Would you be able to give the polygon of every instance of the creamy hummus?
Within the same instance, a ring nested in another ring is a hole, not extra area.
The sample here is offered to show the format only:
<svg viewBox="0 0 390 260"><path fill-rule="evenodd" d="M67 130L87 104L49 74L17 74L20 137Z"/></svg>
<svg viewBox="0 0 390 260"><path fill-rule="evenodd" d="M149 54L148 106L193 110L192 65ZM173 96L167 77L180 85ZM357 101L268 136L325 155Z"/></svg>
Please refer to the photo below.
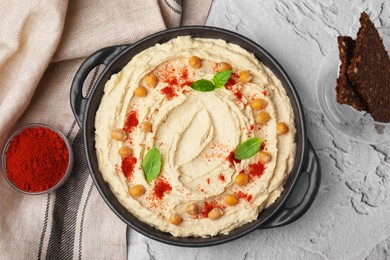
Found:
<svg viewBox="0 0 390 260"><path fill-rule="evenodd" d="M262 210L272 204L281 194L285 180L290 172L295 158L295 129L292 107L281 83L274 74L251 54L237 45L230 44L222 40L179 37L165 43L149 48L135 56L119 73L112 76L105 86L105 92L96 115L95 126L96 149L100 172L121 204L130 212L142 221L178 237L197 236L213 236L226 233L249 222L254 221ZM225 87L208 92L196 91L190 87L191 83L200 79L212 79L215 74L215 67L218 62L229 62L232 66L233 73ZM259 163L259 154L240 162L233 159L235 150L239 144L254 136L265 140L261 150L270 153L272 160L265 164ZM160 151L163 163L161 172L157 178L150 182L146 181L141 165L146 152L155 146ZM268 103L264 110L270 115L270 120L264 124L256 124L255 117L258 112L251 107L251 102L258 98L265 99ZM116 129L125 129L127 134L126 141L119 141L112 138L110 133ZM124 145L129 146L133 152L131 157L123 159L118 154L118 150ZM157 85L152 88L145 85L145 76L151 73L157 76ZM130 189L134 185L142 185L145 189L145 193L138 197L131 196ZM188 61L191 56L198 56L202 61L202 66L196 69L188 65ZM235 178L240 173L245 173L249 178L248 184L240 186L235 183ZM208 217L209 211L216 207L222 209L223 215L214 221ZM248 70L253 78L249 83L243 83L238 75L241 70ZM277 122L284 122L290 130L285 134L279 136L276 131ZM229 206L225 201L227 194L233 194L240 200L235 206ZM134 96L134 90L141 85L146 86L147 93L145 97ZM152 124L152 130L149 134L141 131L139 125L146 121ZM188 214L185 210L187 204L194 204L199 209L195 215ZM172 214L177 214L182 220L181 224L175 225L168 220Z"/></svg>

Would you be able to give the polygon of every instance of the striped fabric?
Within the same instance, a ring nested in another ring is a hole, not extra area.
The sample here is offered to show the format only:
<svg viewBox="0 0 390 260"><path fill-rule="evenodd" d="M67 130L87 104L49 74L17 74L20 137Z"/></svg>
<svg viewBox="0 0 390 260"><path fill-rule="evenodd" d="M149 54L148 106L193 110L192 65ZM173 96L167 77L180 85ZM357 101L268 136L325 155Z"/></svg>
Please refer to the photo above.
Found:
<svg viewBox="0 0 390 260"><path fill-rule="evenodd" d="M95 51L106 46L130 43L140 39L152 33L182 24L204 24L212 0L201 0L191 1L191 8L198 4L203 13L197 12L198 16L191 12L187 12L188 18L182 16L182 4L180 0L118 0L114 1L96 0L30 0L22 1L0 1L0 13L3 25L0 31L0 149L12 130L29 123L38 122L49 124L61 130L72 143L74 154L74 165L71 175L65 184L54 193L34 196L23 195L12 189L0 175L0 259L122 259L127 257L127 227L106 205L98 193L89 174L85 157L81 131L76 123L69 104L69 89L75 73L84 59ZM98 67L91 72L85 85L85 93L89 92L102 68Z"/></svg>

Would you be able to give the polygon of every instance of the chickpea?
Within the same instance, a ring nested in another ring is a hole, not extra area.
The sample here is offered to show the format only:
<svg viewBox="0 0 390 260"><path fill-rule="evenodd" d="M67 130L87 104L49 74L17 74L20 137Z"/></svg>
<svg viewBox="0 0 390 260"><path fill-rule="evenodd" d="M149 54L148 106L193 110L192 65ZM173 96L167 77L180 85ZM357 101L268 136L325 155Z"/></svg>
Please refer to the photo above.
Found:
<svg viewBox="0 0 390 260"><path fill-rule="evenodd" d="M220 62L219 64L218 62L217 71L220 72L228 70L232 70L232 66L229 63L225 62Z"/></svg>
<svg viewBox="0 0 390 260"><path fill-rule="evenodd" d="M116 140L120 141L124 141L126 138L126 132L124 130L120 129L115 129L117 130L112 130L111 133L111 137Z"/></svg>
<svg viewBox="0 0 390 260"><path fill-rule="evenodd" d="M246 185L249 181L248 175L247 175L243 173L239 173L236 177L235 179L235 183L240 186L242 186Z"/></svg>
<svg viewBox="0 0 390 260"><path fill-rule="evenodd" d="M198 212L198 208L196 204L192 203L188 204L185 208L185 211L190 215L196 215Z"/></svg>
<svg viewBox="0 0 390 260"><path fill-rule="evenodd" d="M235 206L239 201L238 197L232 194L228 195L227 195L225 199L225 202L230 206Z"/></svg>
<svg viewBox="0 0 390 260"><path fill-rule="evenodd" d="M143 185L137 184L138 185L133 185L130 189L130 193L132 196L133 197L138 197L142 196L145 192L146 191Z"/></svg>
<svg viewBox="0 0 390 260"><path fill-rule="evenodd" d="M224 213L222 209L218 208L215 208L211 210L208 214L208 218L212 219L213 220L219 219Z"/></svg>
<svg viewBox="0 0 390 260"><path fill-rule="evenodd" d="M259 98L258 99L254 99L251 104L252 108L255 110L262 110L267 106L268 102L266 100Z"/></svg>
<svg viewBox="0 0 390 260"><path fill-rule="evenodd" d="M145 97L147 95L147 91L145 87L141 86L137 87L134 91L134 94L139 97Z"/></svg>
<svg viewBox="0 0 390 260"><path fill-rule="evenodd" d="M118 151L118 153L122 158L126 158L131 156L133 152L131 148L128 146L122 146Z"/></svg>
<svg viewBox="0 0 390 260"><path fill-rule="evenodd" d="M252 76L251 75L247 70L242 70L244 71L241 71L239 75L242 82L245 83L250 82L252 80Z"/></svg>
<svg viewBox="0 0 390 260"><path fill-rule="evenodd" d="M170 218L169 216L169 221L171 224L178 225L182 223L182 218L177 214L171 214Z"/></svg>
<svg viewBox="0 0 390 260"><path fill-rule="evenodd" d="M269 121L270 117L268 113L264 111L261 111L260 113L256 115L255 119L256 123L261 124L263 124Z"/></svg>
<svg viewBox="0 0 390 260"><path fill-rule="evenodd" d="M267 152L261 151L259 155L259 161L264 164L269 162L269 160L270 162L272 158L271 155Z"/></svg>
<svg viewBox="0 0 390 260"><path fill-rule="evenodd" d="M276 130L278 134L286 134L289 130L289 129L285 123L281 122L279 122L278 124L277 122Z"/></svg>
<svg viewBox="0 0 390 260"><path fill-rule="evenodd" d="M145 81L148 86L152 88L154 88L156 86L157 82L157 77L153 74L149 74L145 76Z"/></svg>
<svg viewBox="0 0 390 260"><path fill-rule="evenodd" d="M197 69L201 67L202 63L201 59L199 57L195 56L191 56L189 59L189 65L192 67Z"/></svg>
<svg viewBox="0 0 390 260"><path fill-rule="evenodd" d="M139 126L142 132L147 133L152 132L152 124L149 122L144 122L139 125L141 126Z"/></svg>

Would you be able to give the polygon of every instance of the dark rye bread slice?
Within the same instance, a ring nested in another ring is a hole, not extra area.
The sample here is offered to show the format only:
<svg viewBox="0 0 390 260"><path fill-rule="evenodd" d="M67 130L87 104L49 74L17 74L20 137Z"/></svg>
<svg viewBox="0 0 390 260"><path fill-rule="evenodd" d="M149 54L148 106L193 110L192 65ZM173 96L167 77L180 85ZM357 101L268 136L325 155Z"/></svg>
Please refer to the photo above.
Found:
<svg viewBox="0 0 390 260"><path fill-rule="evenodd" d="M338 103L343 104L349 105L360 111L367 110L359 94L357 93L349 79L347 72L347 70L351 63L351 60L355 46L355 40L348 36L338 36L337 40L338 40L339 57L341 62L339 70L339 77L337 78L336 93L336 98Z"/></svg>
<svg viewBox="0 0 390 260"><path fill-rule="evenodd" d="M347 72L349 78L357 92L359 93L367 107L368 111L376 121L385 122L390 122L390 59L379 34L374 25L367 14L363 12L360 18L361 27L359 30L353 55L350 66Z"/></svg>

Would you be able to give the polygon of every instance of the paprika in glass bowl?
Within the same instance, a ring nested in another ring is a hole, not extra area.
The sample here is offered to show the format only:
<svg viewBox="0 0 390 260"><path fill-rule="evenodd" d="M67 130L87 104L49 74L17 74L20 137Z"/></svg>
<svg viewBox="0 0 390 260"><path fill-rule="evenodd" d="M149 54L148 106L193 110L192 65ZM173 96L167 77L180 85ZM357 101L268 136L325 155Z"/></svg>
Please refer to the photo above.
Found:
<svg viewBox="0 0 390 260"><path fill-rule="evenodd" d="M25 194L34 194L34 195L52 192L61 186L67 179L71 172L73 164L73 152L69 141L60 131L50 126L43 124L29 124L19 129L10 136L3 149L2 154L2 171L5 178L10 185L16 190Z"/></svg>

